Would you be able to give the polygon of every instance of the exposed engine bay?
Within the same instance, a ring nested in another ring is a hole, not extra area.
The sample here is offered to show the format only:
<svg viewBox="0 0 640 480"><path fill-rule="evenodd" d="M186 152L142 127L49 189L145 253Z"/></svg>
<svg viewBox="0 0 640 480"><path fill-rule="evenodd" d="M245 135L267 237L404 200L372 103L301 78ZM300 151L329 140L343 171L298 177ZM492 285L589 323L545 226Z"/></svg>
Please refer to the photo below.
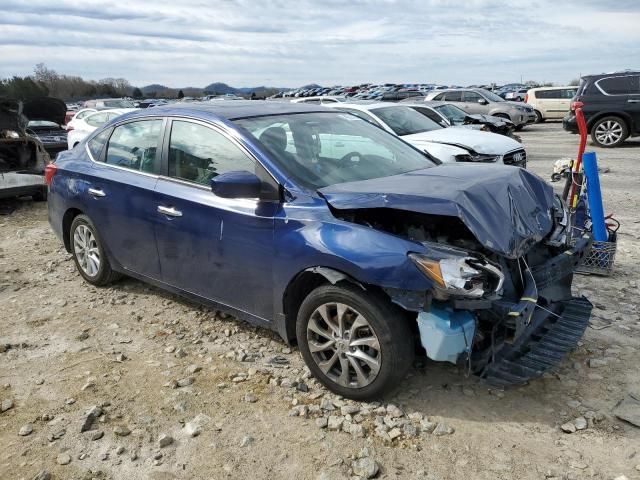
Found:
<svg viewBox="0 0 640 480"><path fill-rule="evenodd" d="M556 365L568 351L574 348L588 322L591 306L586 299L573 298L571 294L573 272L589 239L579 239L574 247L568 244L567 215L560 199L556 198L549 214L554 222L551 232L542 240L534 244L520 257L513 259L492 251L481 244L459 218L382 208L343 210L334 210L334 214L345 221L353 222L419 242L430 250L428 254L409 254L419 269L433 281L433 288L426 292L408 292L391 289L385 289L392 301L409 311L418 312L417 320L422 345L430 359L467 365L470 371L499 384L518 384L540 375Z"/></svg>

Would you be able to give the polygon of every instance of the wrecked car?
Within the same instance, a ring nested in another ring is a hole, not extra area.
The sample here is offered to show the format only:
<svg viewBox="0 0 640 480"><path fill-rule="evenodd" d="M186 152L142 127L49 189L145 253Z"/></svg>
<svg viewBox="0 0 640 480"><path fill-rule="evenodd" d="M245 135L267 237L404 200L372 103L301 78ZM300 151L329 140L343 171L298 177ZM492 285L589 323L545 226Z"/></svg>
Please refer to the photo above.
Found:
<svg viewBox="0 0 640 480"><path fill-rule="evenodd" d="M520 142L519 138L514 134L515 128L515 124L508 119L484 114L469 114L451 103L435 101L416 102L401 102L446 127L451 126L469 126L468 128L478 129L514 138Z"/></svg>
<svg viewBox="0 0 640 480"><path fill-rule="evenodd" d="M50 158L42 142L36 137L27 132L27 119L24 115L22 103L11 99L4 98L0 100L0 198L6 198L31 195L35 200L46 200L46 187L43 175L45 167Z"/></svg>
<svg viewBox="0 0 640 480"><path fill-rule="evenodd" d="M50 224L74 259L79 274L92 285L103 286L125 274L230 313L249 322L274 329L288 342L297 344L312 374L332 391L356 400L377 397L395 386L409 369L417 349L433 360L459 364L492 383L503 385L522 384L554 368L576 345L586 328L592 306L586 299L571 296L572 271L590 242L588 238L567 239L567 211L545 182L525 169L493 165L437 165L419 150L355 115L315 105L237 101L166 106L125 114L92 133L74 149L60 154L47 168Z"/></svg>
<svg viewBox="0 0 640 480"><path fill-rule="evenodd" d="M25 102L23 108L23 114L29 120L26 128L28 133L38 138L42 143L49 156L53 159L59 152L67 149L67 131L61 126L64 125L67 110L66 105L63 101L52 97L40 97Z"/></svg>

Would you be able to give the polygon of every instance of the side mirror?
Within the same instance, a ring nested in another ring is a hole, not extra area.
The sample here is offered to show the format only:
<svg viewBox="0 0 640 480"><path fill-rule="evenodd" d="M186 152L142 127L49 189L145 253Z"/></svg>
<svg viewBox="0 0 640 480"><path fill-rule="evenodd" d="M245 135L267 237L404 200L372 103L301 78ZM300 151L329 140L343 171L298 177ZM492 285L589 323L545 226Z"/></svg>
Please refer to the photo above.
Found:
<svg viewBox="0 0 640 480"><path fill-rule="evenodd" d="M488 103L487 99L481 98L477 100L477 103L481 105L487 105Z"/></svg>
<svg viewBox="0 0 640 480"><path fill-rule="evenodd" d="M211 189L214 194L223 198L259 198L261 193L262 181L253 173L246 171L230 171L219 175L211 179Z"/></svg>

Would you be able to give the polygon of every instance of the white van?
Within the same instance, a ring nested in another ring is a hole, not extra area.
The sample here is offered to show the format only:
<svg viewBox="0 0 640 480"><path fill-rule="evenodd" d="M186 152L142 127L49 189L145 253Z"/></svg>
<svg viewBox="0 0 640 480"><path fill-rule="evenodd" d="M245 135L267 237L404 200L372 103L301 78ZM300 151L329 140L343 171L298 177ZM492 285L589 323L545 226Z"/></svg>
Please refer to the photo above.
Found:
<svg viewBox="0 0 640 480"><path fill-rule="evenodd" d="M534 88L527 91L524 101L533 107L536 117L536 122L539 123L549 119L562 119L570 110L571 99L576 95L578 86L568 87L546 87Z"/></svg>

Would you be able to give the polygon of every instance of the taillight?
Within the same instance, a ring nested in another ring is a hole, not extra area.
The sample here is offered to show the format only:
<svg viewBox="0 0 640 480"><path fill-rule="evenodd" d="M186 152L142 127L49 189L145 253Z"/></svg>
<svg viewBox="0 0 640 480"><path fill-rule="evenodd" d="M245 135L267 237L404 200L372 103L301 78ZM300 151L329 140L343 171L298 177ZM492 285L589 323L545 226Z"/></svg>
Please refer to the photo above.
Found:
<svg viewBox="0 0 640 480"><path fill-rule="evenodd" d="M575 111L576 109L581 108L585 105L584 104L582 101L572 101L570 105L570 107L571 111Z"/></svg>
<svg viewBox="0 0 640 480"><path fill-rule="evenodd" d="M527 103L528 101L528 93L526 93L524 97L524 103Z"/></svg>
<svg viewBox="0 0 640 480"><path fill-rule="evenodd" d="M45 178L45 182L47 185L51 185L53 178L57 171L57 167L54 163L50 163L46 165L44 173Z"/></svg>

